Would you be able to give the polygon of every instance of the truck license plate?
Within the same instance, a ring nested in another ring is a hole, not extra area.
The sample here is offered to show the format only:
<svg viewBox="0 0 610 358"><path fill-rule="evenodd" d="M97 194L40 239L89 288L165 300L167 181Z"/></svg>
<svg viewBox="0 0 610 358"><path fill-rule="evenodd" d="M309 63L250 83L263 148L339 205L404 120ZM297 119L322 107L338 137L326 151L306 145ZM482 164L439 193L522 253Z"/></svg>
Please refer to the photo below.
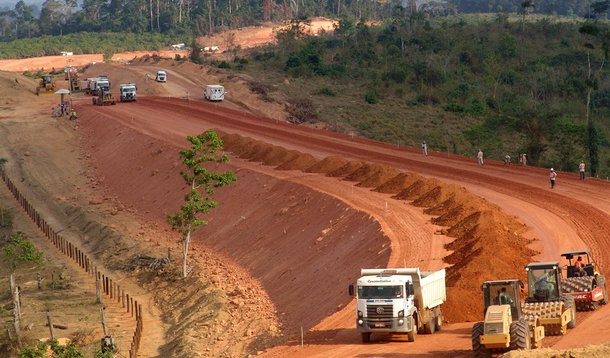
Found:
<svg viewBox="0 0 610 358"><path fill-rule="evenodd" d="M376 323L375 322L374 327L381 327L381 328L385 327L385 324L383 323Z"/></svg>

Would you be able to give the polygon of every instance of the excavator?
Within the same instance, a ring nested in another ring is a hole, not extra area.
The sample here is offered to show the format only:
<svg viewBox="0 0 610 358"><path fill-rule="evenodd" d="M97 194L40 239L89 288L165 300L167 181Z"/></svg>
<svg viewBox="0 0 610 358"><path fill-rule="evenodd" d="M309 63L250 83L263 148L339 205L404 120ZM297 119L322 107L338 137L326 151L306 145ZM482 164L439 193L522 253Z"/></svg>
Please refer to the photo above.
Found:
<svg viewBox="0 0 610 358"><path fill-rule="evenodd" d="M56 91L56 87L53 78L54 77L50 74L47 74L43 75L36 90L36 94L39 95L48 94L52 94Z"/></svg>

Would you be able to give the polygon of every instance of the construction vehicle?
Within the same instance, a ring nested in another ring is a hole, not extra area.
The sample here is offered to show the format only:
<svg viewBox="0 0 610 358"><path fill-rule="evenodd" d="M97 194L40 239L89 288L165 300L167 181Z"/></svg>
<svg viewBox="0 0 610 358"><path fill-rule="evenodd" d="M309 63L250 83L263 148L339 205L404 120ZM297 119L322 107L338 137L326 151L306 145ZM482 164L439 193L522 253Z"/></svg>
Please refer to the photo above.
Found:
<svg viewBox="0 0 610 358"><path fill-rule="evenodd" d="M136 100L136 94L137 88L135 84L133 83L129 83L131 84L120 84L119 88L120 98L119 98L121 102L137 101Z"/></svg>
<svg viewBox="0 0 610 358"><path fill-rule="evenodd" d="M110 91L99 90L97 96L92 98L92 101L93 105L101 106L110 105L115 105L116 101L114 97Z"/></svg>
<svg viewBox="0 0 610 358"><path fill-rule="evenodd" d="M98 96L100 91L107 92L110 90L110 82L107 77L99 76L101 77L97 77L89 78L85 81L86 88L84 93L95 96Z"/></svg>
<svg viewBox="0 0 610 358"><path fill-rule="evenodd" d="M68 81L74 76L77 74L77 68L69 66L65 67L64 68L64 80Z"/></svg>
<svg viewBox="0 0 610 358"><path fill-rule="evenodd" d="M528 321L539 320L544 327L546 336L558 335L562 335L566 334L568 328L574 328L576 325L576 309L574 297L562 291L561 277L561 269L558 262L542 262L538 263L531 263L526 266L528 289L528 295L522 308L523 313Z"/></svg>
<svg viewBox="0 0 610 358"><path fill-rule="evenodd" d="M590 254L591 250L584 250L580 251L574 251L561 254L568 262L566 269L566 277L561 283L562 292L572 296L574 298L577 311L593 311L597 309L599 305L608 303L608 296L605 276L596 271L595 264L591 261ZM586 257L586 262L582 263L583 267L581 271L580 266L582 257Z"/></svg>
<svg viewBox="0 0 610 358"><path fill-rule="evenodd" d="M51 74L46 74L42 76L42 77L37 88L36 89L36 94L38 95L47 94L51 94L55 93L56 89L56 88L53 77Z"/></svg>
<svg viewBox="0 0 610 358"><path fill-rule="evenodd" d="M160 82L166 82L167 80L167 75L165 71L162 70L158 70L156 76L155 81Z"/></svg>
<svg viewBox="0 0 610 358"><path fill-rule="evenodd" d="M521 298L520 293L524 286L522 280L515 279L509 280L485 281L482 286L484 302L484 322L475 323L472 329L472 348L474 357L491 357L491 353L501 353L512 350L523 349L529 349L541 347L542 341L545 336L545 332L539 318L527 320L521 308Z"/></svg>
<svg viewBox="0 0 610 358"><path fill-rule="evenodd" d="M224 99L225 91L224 86L220 85L206 85L206 87L204 93L204 98L210 101L223 101Z"/></svg>
<svg viewBox="0 0 610 358"><path fill-rule="evenodd" d="M446 300L445 270L429 272L420 272L419 268L388 268L386 269L361 269L361 276L357 281L357 293L354 289L354 285L349 285L349 292L352 296L356 293L357 303L356 327L362 338L363 343L370 342L372 333L383 333L406 334L409 341L415 341L418 332L430 334L441 329L443 321L441 306Z"/></svg>

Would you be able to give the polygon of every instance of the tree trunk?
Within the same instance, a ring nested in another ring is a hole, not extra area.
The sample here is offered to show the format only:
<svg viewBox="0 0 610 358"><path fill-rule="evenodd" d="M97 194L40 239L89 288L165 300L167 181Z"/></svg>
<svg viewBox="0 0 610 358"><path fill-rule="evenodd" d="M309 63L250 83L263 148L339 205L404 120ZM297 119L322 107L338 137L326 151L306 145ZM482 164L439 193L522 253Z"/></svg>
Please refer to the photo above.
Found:
<svg viewBox="0 0 610 358"><path fill-rule="evenodd" d="M188 266L188 253L189 245L191 237L191 230L189 229L187 234L183 242L183 248L182 277L186 279L188 272L187 273Z"/></svg>
<svg viewBox="0 0 610 358"><path fill-rule="evenodd" d="M211 37L213 27L212 26L212 0L208 0L208 14L209 30L209 34Z"/></svg>
<svg viewBox="0 0 610 358"><path fill-rule="evenodd" d="M182 15L184 0L180 0L179 3L179 21L177 22L182 23Z"/></svg>
<svg viewBox="0 0 610 358"><path fill-rule="evenodd" d="M157 28L158 32L162 32L160 30L160 0L157 0L156 5L157 14L156 18L157 24Z"/></svg>
<svg viewBox="0 0 610 358"><path fill-rule="evenodd" d="M150 16L150 23L151 33L154 32L153 17L153 0L149 0Z"/></svg>

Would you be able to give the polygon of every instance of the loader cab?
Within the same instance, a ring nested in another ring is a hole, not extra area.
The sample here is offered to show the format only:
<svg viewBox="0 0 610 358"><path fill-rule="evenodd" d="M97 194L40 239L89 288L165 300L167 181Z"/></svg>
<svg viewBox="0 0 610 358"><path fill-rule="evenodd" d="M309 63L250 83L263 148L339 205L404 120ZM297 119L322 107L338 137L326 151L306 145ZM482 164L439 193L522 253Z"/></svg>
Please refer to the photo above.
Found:
<svg viewBox="0 0 610 358"><path fill-rule="evenodd" d="M53 76L49 74L47 74L42 76L42 82L44 86L52 84L53 80Z"/></svg>
<svg viewBox="0 0 610 358"><path fill-rule="evenodd" d="M566 274L567 278L578 277L578 269L576 266L576 261L579 256L582 257L584 265L584 270L587 274L587 275L592 277L595 276L595 266L590 257L591 250L584 250L578 251L567 252L560 255L568 261L566 268Z"/></svg>
<svg viewBox="0 0 610 358"><path fill-rule="evenodd" d="M526 298L526 302L541 302L556 301L561 298L561 271L558 262L544 262L540 263L532 263L526 266L528 289L528 297Z"/></svg>
<svg viewBox="0 0 610 358"><path fill-rule="evenodd" d="M523 281L516 279L518 280L509 280L487 281L483 283L482 287L484 302L484 313L488 311L489 306L496 305L510 305L511 309L511 315L514 320L518 320L522 317L521 306L521 298L520 293L524 286Z"/></svg>

